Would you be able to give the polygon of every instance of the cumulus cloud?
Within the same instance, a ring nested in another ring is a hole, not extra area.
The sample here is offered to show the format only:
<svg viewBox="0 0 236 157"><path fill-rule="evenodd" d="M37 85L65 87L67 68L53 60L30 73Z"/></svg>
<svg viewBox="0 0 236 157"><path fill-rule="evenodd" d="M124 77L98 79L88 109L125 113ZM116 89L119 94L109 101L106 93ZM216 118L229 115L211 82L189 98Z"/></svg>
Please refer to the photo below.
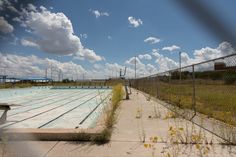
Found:
<svg viewBox="0 0 236 157"><path fill-rule="evenodd" d="M203 61L212 59L224 56L235 53L235 51L232 47L230 43L226 42L222 42L217 48L213 48L207 47L197 50L194 51L195 60L198 61Z"/></svg>
<svg viewBox="0 0 236 157"><path fill-rule="evenodd" d="M160 39L159 39L155 37L149 37L145 39L144 42L147 43L151 44L155 44L160 42Z"/></svg>
<svg viewBox="0 0 236 157"><path fill-rule="evenodd" d="M150 60L152 59L152 56L148 54L142 54L138 55L139 59L143 59Z"/></svg>
<svg viewBox="0 0 236 157"><path fill-rule="evenodd" d="M193 64L198 63L209 60L221 57L235 53L235 51L232 47L230 43L226 42L221 42L218 47L215 48L207 47L196 50L195 49L192 57L190 57L188 53L184 52L181 53L181 56L182 66L185 66ZM162 72L168 70L174 69L179 67L179 62L174 60L159 53L157 49L153 49L152 51L152 55L156 57L156 62L158 69L159 72ZM207 63L200 65L197 66L197 70L212 70L214 66L212 65L215 63L211 62L209 63Z"/></svg>
<svg viewBox="0 0 236 157"><path fill-rule="evenodd" d="M35 8L31 6L30 8L35 11L23 10L23 17L21 17L21 20L26 27L32 30L32 33L37 37L33 40L30 41L38 45L38 48L45 52L54 54L65 55L69 55L74 54L75 58L82 59L86 59L92 62L104 60L102 59L104 58L98 55L92 50L84 47L81 42L79 37L75 35L71 21L67 17L64 13L54 13L46 9L45 7L41 6L39 11Z"/></svg>
<svg viewBox="0 0 236 157"><path fill-rule="evenodd" d="M37 47L38 47L38 45L32 41L25 39L21 39L21 44L24 46Z"/></svg>
<svg viewBox="0 0 236 157"><path fill-rule="evenodd" d="M6 71L6 74L10 76L19 77L33 76L44 77L45 75L45 70L48 69L48 77L52 77L50 76L49 75L51 68L53 76L52 74L53 79L58 79L58 73L60 69L63 73L64 78L72 78L81 77L82 79L82 75L78 76L76 75L83 73L87 73L87 71L80 65L76 64L72 61L68 62L61 62L53 59L45 58L41 58L33 55L27 56L18 55L14 54L4 54L0 52L0 61L1 59L0 66L0 73L1 71Z"/></svg>
<svg viewBox="0 0 236 157"><path fill-rule="evenodd" d="M168 70L170 70L178 67L178 63L168 57L165 56L159 53L157 49L153 49L152 51L152 55L156 57L156 59L155 63L156 63L158 67L158 71L161 72Z"/></svg>
<svg viewBox="0 0 236 157"><path fill-rule="evenodd" d="M7 34L8 33L12 33L14 29L14 27L10 24L7 22L9 21L6 21L4 17L0 16L0 32Z"/></svg>
<svg viewBox="0 0 236 157"><path fill-rule="evenodd" d="M129 23L134 27L136 27L134 28L138 27L143 24L143 21L140 19L135 19L134 17L130 16L128 18Z"/></svg>
<svg viewBox="0 0 236 157"><path fill-rule="evenodd" d="M134 77L135 69L135 61L136 63L136 73L137 77L148 76L148 75L153 74L157 72L157 70L155 66L149 63L147 64L142 63L139 59L139 58L136 57L132 57L126 61L125 60L125 64L129 67L130 71L128 76L130 77Z"/></svg>
<svg viewBox="0 0 236 157"><path fill-rule="evenodd" d="M151 64L147 64L146 67L147 71L151 74L156 72L156 70L157 70L155 66Z"/></svg>
<svg viewBox="0 0 236 157"><path fill-rule="evenodd" d="M163 47L162 50L172 51L181 49L180 48L180 47L175 45L171 45L173 46Z"/></svg>
<svg viewBox="0 0 236 157"><path fill-rule="evenodd" d="M1 0L0 3L0 11L7 10L8 10L14 13L19 13L17 9L16 9L12 3L17 3L17 1L12 2L14 1L5 0Z"/></svg>
<svg viewBox="0 0 236 157"><path fill-rule="evenodd" d="M91 14L94 14L96 18L98 18L102 16L107 16L111 15L107 12L103 12L96 10L91 10L91 9L89 10L93 13Z"/></svg>
<svg viewBox="0 0 236 157"><path fill-rule="evenodd" d="M36 12L37 10L36 6L32 5L34 4L29 3L27 7L28 10L31 11L32 11Z"/></svg>

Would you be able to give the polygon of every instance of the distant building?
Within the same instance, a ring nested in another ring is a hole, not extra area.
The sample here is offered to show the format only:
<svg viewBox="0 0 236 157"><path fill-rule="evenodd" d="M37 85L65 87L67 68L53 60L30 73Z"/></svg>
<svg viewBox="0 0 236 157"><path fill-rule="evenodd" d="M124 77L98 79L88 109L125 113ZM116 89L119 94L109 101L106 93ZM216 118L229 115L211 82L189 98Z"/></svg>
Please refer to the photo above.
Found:
<svg viewBox="0 0 236 157"><path fill-rule="evenodd" d="M227 65L223 62L215 62L214 66L214 70L216 71L227 70L236 70L236 66L225 66Z"/></svg>
<svg viewBox="0 0 236 157"><path fill-rule="evenodd" d="M214 66L214 70L218 71L219 70L225 70L226 68L226 64L223 62L215 62Z"/></svg>

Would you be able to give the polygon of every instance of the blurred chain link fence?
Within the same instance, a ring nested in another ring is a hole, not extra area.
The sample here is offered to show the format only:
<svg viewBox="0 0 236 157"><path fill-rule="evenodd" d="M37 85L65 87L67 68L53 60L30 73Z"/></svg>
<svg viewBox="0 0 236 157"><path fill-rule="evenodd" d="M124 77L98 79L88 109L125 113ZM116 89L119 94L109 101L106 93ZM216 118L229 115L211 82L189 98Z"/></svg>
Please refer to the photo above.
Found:
<svg viewBox="0 0 236 157"><path fill-rule="evenodd" d="M147 77L139 78L131 80L131 86L135 88L153 96L170 104L175 107L183 109L192 111L192 115L188 117L191 120L196 114L198 112L203 114L221 121L231 125L236 126L236 53L231 55L227 56L180 68L149 76Z"/></svg>

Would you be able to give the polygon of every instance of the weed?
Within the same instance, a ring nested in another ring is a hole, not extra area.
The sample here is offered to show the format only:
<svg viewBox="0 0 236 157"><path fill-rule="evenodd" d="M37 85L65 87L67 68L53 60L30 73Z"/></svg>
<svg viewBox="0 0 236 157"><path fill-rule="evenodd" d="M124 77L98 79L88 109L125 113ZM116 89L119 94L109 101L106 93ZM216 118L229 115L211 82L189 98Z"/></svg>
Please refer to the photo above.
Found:
<svg viewBox="0 0 236 157"><path fill-rule="evenodd" d="M177 118L178 117L177 113L170 111L169 110L166 114L164 119Z"/></svg>
<svg viewBox="0 0 236 157"><path fill-rule="evenodd" d="M91 140L97 143L104 143L109 142L112 133L113 127L113 126L115 123L117 118L116 113L116 111L119 106L120 101L123 99L124 93L122 84L119 84L113 87L111 102L111 106L108 106L108 107L105 112L106 117L105 120L105 127L103 131L99 134L92 138Z"/></svg>
<svg viewBox="0 0 236 157"><path fill-rule="evenodd" d="M140 119L142 116L142 110L138 108L136 114L135 118Z"/></svg>

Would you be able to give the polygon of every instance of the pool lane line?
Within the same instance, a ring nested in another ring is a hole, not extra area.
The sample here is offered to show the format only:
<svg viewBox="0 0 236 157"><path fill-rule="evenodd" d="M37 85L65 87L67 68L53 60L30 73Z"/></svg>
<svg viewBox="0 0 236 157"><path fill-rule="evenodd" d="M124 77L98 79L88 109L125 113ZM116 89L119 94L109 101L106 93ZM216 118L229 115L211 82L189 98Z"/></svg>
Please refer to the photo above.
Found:
<svg viewBox="0 0 236 157"><path fill-rule="evenodd" d="M63 106L70 104L70 103L79 99L82 97L87 96L92 94L94 93L89 93L89 94L81 96L81 97L74 99L64 104L58 106L45 111L39 113L33 116L29 117L26 118L16 122L12 123L8 125L6 125L2 127L0 127L0 129L2 129L10 126L16 124L27 120L38 116L45 113L49 112Z"/></svg>
<svg viewBox="0 0 236 157"><path fill-rule="evenodd" d="M18 100L10 101L0 101L2 102L10 104L15 104L20 106L11 108L11 110L15 110L19 108L22 108L26 106L30 106L33 102L34 101L36 102L42 100L44 98L46 99L53 96L54 98L54 96L58 96L57 92L56 94L55 94L50 95L50 94L52 94L51 93L47 93L42 95L41 95L37 97L37 95L32 95L28 96L29 98L21 97L20 99L17 98ZM28 104L29 105L24 105L24 104ZM32 99L30 99L31 96ZM23 100L20 101L20 100L21 99ZM49 96L46 95L49 95Z"/></svg>
<svg viewBox="0 0 236 157"><path fill-rule="evenodd" d="M14 96L14 99L10 101L7 102L12 103L20 101L20 103L25 103L31 100L36 100L40 97L47 96L48 94L52 94L53 96L53 91L42 91L44 92L39 92L30 94L25 96L22 95L22 96L15 98ZM35 95L37 97L34 97ZM30 98L32 98L33 96L33 99ZM23 102L22 100L23 98Z"/></svg>
<svg viewBox="0 0 236 157"><path fill-rule="evenodd" d="M21 103L20 104L24 103L28 103L32 101L33 100L38 100L45 97L45 95L47 99L48 97L58 95L58 93L55 93L54 95L53 91L49 91L51 92L42 93L44 94L40 95L37 97L37 95L36 96L35 98L31 99L29 99L35 96L35 94L37 94L41 94L39 93L41 92L32 94L30 95L25 96L29 98L27 98L26 97L27 101L24 101L24 100L20 102L17 104ZM21 98L16 98L16 99L12 101L8 101L7 103L12 103L16 102L20 99L24 99L26 98L24 97L19 97ZM52 95L48 96L46 95L50 94L52 93Z"/></svg>
<svg viewBox="0 0 236 157"><path fill-rule="evenodd" d="M96 107L85 117L82 121L80 121L79 125L81 125L85 122L84 121L88 120L86 119L89 118L90 115L95 111L96 111L97 108L102 104L103 104L103 103L111 94L112 93L108 94ZM80 127L78 126L74 127L76 128Z"/></svg>
<svg viewBox="0 0 236 157"><path fill-rule="evenodd" d="M62 101L65 99L72 98L79 95L76 95L81 92L79 91L73 93L71 93L73 94L67 97L61 98L63 99L58 99L52 102L45 104L44 105L33 108L31 108L27 110L20 112L15 113L13 114L9 114L8 117L9 117L22 113L30 111L41 108L46 106L51 105L57 102ZM64 95L62 96L65 96L70 95L67 93ZM28 106L32 106L33 104L32 105L28 105ZM38 103L39 104L42 102Z"/></svg>
<svg viewBox="0 0 236 157"><path fill-rule="evenodd" d="M43 98L38 98L40 99L38 100L43 99L42 101L37 101L37 98L36 101L37 104L52 100L53 99L63 96L71 94L72 93L55 93L53 96L51 95L47 97L46 96L46 100L42 97ZM34 100L33 102L23 106L11 109L13 110L26 107L31 106L35 104ZM30 100L29 102L31 102Z"/></svg>
<svg viewBox="0 0 236 157"><path fill-rule="evenodd" d="M42 125L38 127L39 129L47 125L52 122L65 115L77 108L86 103L97 97L99 94L95 95L95 96L91 98L86 100L78 105L69 110L68 110L62 114L53 119ZM106 92L104 91L102 92L100 93L102 93Z"/></svg>
<svg viewBox="0 0 236 157"><path fill-rule="evenodd" d="M22 99L22 97L26 98L24 97L28 98L26 97L32 97L32 95L37 94L43 92L41 91L39 92L38 90L38 92L34 92L34 93L31 92L24 95L19 95L15 94L17 95L12 95L12 96L7 98L4 100L5 99L0 99L0 101L6 101L12 99L13 96L15 99L16 100L12 100L9 102L13 102L19 100L17 99ZM51 90L46 90L49 91Z"/></svg>
<svg viewBox="0 0 236 157"><path fill-rule="evenodd" d="M33 105L35 103L40 103L50 100L53 96L53 98L57 98L60 94L58 93L54 93L56 94L53 94L49 96L45 96L45 95L41 97L37 97L34 99L33 99L26 101L18 103L13 103L21 106L18 107L15 107L10 110L14 110L22 108ZM35 96L30 96L33 97Z"/></svg>
<svg viewBox="0 0 236 157"><path fill-rule="evenodd" d="M45 107L45 106L53 104L57 102L62 101L66 98L66 99L69 98L77 96L77 94L81 93L78 90L77 92L62 94L64 95L54 97L41 102L35 103L33 103L29 105L23 106L20 108L15 109L17 110L17 109L19 110L23 108L25 108L27 109L23 111L19 112L18 112L11 114L8 115L8 117L12 117L11 116L26 112L34 110L40 108ZM43 102L48 101L55 100L53 99L57 98L62 96L66 96L66 97L61 99L57 99L54 101L44 104L42 104ZM31 106L34 106L35 104L35 107L31 108ZM28 107L28 110L27 108L25 107ZM39 105L40 104L42 105Z"/></svg>

